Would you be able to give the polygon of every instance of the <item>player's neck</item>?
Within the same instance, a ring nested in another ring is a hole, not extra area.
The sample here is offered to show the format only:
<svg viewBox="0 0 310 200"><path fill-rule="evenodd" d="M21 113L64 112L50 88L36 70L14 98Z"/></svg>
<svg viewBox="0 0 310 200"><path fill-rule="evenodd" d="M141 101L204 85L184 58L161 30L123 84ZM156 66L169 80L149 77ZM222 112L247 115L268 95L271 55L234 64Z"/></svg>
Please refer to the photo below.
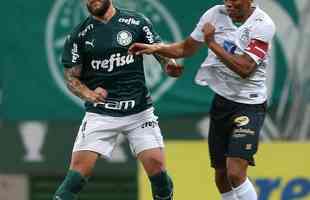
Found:
<svg viewBox="0 0 310 200"><path fill-rule="evenodd" d="M102 22L106 23L110 21L116 13L116 11L115 7L111 4L109 8L105 14L104 16L93 16L94 18Z"/></svg>

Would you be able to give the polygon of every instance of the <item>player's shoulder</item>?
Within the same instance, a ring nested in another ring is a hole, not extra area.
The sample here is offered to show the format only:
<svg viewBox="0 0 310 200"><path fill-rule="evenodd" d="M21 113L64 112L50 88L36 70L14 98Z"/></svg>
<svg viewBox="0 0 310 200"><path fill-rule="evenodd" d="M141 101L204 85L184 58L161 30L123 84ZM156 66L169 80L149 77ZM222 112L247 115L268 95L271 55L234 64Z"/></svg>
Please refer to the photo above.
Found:
<svg viewBox="0 0 310 200"><path fill-rule="evenodd" d="M84 37L87 33L88 32L94 29L94 25L93 25L91 16L88 17L77 25L76 25L72 31L71 30L70 37L73 38L80 38Z"/></svg>
<svg viewBox="0 0 310 200"><path fill-rule="evenodd" d="M210 13L212 13L214 15L227 15L226 9L224 5L216 5L212 7L207 10L206 10L205 14Z"/></svg>
<svg viewBox="0 0 310 200"><path fill-rule="evenodd" d="M138 25L146 23L149 23L150 21L146 16L139 12L131 10L125 9L121 8L123 9L118 8L120 14L119 15L119 22L130 23L136 23L134 24Z"/></svg>
<svg viewBox="0 0 310 200"><path fill-rule="evenodd" d="M227 13L224 5L216 5L206 10L203 14L201 18L201 20L205 20L209 19L208 20L217 18L223 16L227 16Z"/></svg>
<svg viewBox="0 0 310 200"><path fill-rule="evenodd" d="M220 14L227 14L226 11L226 9L224 5L220 4L218 5L216 5L210 8L209 10L212 12L218 12Z"/></svg>
<svg viewBox="0 0 310 200"><path fill-rule="evenodd" d="M252 23L259 27L264 27L266 29L270 29L275 30L276 28L275 24L271 17L263 10L261 8L257 7L255 10L254 17L252 19Z"/></svg>

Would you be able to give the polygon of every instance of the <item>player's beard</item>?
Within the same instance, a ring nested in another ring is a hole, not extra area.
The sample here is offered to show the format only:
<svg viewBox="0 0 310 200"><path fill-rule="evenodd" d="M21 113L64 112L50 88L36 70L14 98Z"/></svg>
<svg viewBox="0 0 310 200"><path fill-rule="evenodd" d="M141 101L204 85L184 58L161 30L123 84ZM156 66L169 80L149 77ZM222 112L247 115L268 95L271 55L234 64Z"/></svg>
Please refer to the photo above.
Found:
<svg viewBox="0 0 310 200"><path fill-rule="evenodd" d="M99 17L103 17L106 13L110 7L111 5L111 0L101 0L101 6L98 8L96 8L91 5L87 4L87 8L90 13L94 16Z"/></svg>

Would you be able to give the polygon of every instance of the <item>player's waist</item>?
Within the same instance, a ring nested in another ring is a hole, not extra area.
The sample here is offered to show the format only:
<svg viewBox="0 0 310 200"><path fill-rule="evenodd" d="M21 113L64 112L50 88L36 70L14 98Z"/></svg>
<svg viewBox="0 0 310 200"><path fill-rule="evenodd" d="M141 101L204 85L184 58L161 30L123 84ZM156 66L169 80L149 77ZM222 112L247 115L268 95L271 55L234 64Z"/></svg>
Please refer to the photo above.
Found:
<svg viewBox="0 0 310 200"><path fill-rule="evenodd" d="M267 101L267 94L266 90L256 91L241 91L237 92L237 91L225 88L225 89L217 87L213 85L209 85L210 88L217 94L229 100L237 103L246 104L250 105L261 104Z"/></svg>
<svg viewBox="0 0 310 200"><path fill-rule="evenodd" d="M106 100L103 102L97 103L93 103L93 105L94 107L103 108L111 110L128 110L132 109L136 106L137 102L138 101L134 99L130 99L128 100Z"/></svg>
<svg viewBox="0 0 310 200"><path fill-rule="evenodd" d="M244 102L238 102L237 100L233 100L226 97L222 96L217 93L215 93L214 100L212 101L217 103L217 105L222 105L220 106L228 108L228 110L232 108L233 107L246 107L256 109L257 111L261 111L265 112L267 108L267 100L266 100L262 102L253 104Z"/></svg>
<svg viewBox="0 0 310 200"><path fill-rule="evenodd" d="M86 111L111 116L124 116L134 114L142 111L152 106L152 102L151 98L138 98L134 99L135 98L131 99L119 100L108 99L103 102L98 103L94 103L88 102L85 103Z"/></svg>

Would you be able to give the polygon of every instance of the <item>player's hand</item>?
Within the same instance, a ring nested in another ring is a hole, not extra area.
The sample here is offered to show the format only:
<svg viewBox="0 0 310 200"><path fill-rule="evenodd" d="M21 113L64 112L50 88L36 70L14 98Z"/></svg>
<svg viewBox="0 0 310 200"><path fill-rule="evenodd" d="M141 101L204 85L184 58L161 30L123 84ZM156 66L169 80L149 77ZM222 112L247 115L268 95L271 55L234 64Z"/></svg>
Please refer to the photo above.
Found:
<svg viewBox="0 0 310 200"><path fill-rule="evenodd" d="M175 77L176 78L181 76L183 72L184 68L182 65L175 63L177 62L173 59L170 59L170 60L166 66L165 65L165 70L166 74L172 77Z"/></svg>
<svg viewBox="0 0 310 200"><path fill-rule="evenodd" d="M204 38L206 43L208 44L210 42L214 41L215 27L210 23L206 23L203 28L202 30L204 34Z"/></svg>
<svg viewBox="0 0 310 200"><path fill-rule="evenodd" d="M108 94L107 90L105 90L105 89L101 87L97 87L94 91L90 90L88 90L84 96L85 96L85 100L93 103L100 103L104 102Z"/></svg>
<svg viewBox="0 0 310 200"><path fill-rule="evenodd" d="M135 55L148 54L152 54L156 52L160 47L158 44L149 44L139 43L135 43L133 44L129 47L128 52Z"/></svg>

